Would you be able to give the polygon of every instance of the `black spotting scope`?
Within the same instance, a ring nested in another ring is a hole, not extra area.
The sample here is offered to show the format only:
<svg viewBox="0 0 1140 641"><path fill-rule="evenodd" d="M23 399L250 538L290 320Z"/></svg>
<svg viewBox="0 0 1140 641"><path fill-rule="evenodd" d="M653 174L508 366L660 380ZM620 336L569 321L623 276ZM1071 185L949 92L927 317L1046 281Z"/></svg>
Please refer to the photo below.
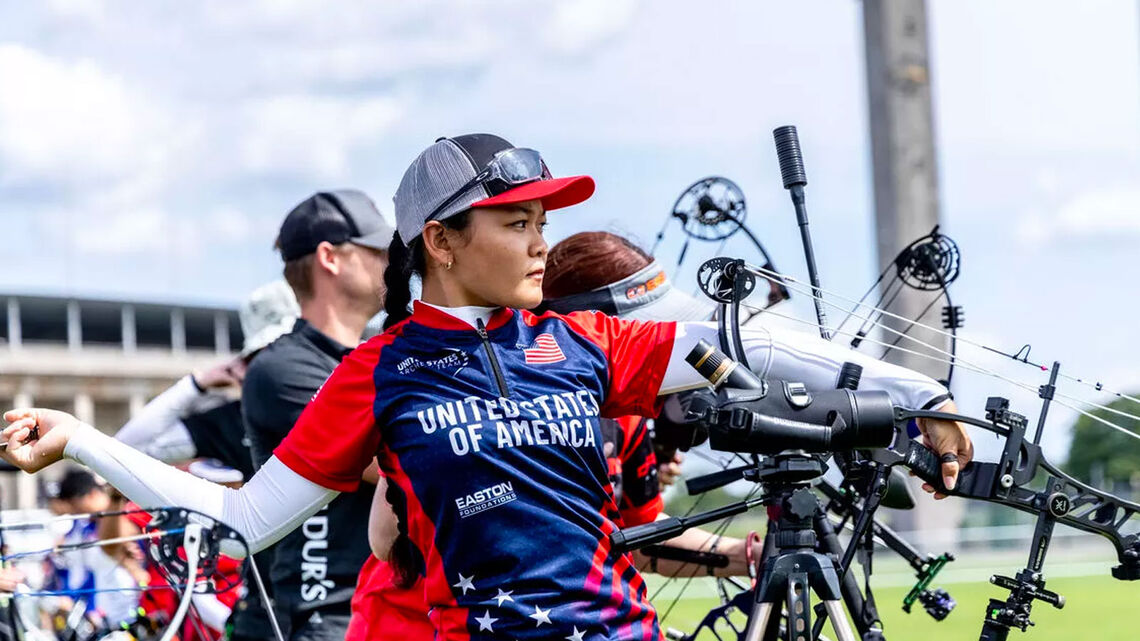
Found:
<svg viewBox="0 0 1140 641"><path fill-rule="evenodd" d="M847 389L832 389L809 392L802 383L761 379L702 339L685 358L719 391L715 396L707 394L690 401L688 419L709 433L709 445L714 450L745 453L774 454L788 450L800 450L817 453L888 447L894 439L894 408L887 393L882 391L854 391Z"/></svg>

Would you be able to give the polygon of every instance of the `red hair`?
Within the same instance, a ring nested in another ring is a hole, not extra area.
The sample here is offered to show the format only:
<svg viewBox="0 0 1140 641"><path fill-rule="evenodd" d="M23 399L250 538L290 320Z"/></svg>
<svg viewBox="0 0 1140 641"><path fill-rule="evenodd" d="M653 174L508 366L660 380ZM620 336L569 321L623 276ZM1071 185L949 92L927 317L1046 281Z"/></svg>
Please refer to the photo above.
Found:
<svg viewBox="0 0 1140 641"><path fill-rule="evenodd" d="M579 232L556 244L548 254L543 285L544 298L559 298L594 290L621 280L643 269L652 262L652 258L644 251L625 238L609 232Z"/></svg>

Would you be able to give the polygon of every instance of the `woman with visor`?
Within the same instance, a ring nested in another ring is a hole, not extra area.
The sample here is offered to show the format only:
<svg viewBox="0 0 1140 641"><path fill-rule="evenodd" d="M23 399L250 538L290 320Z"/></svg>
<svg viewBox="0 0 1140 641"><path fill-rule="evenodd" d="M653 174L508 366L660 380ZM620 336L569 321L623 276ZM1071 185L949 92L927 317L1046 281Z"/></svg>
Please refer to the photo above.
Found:
<svg viewBox="0 0 1140 641"><path fill-rule="evenodd" d="M439 639L501 638L654 639L661 635L642 580L628 556L614 552L609 542L618 510L610 495L598 424L600 416L656 415L661 395L706 384L683 359L699 339L715 339L712 324L626 321L597 313L535 315L525 310L540 304L548 248L542 236L547 211L583 202L595 189L590 177L552 178L538 153L484 133L437 140L411 163L395 196L398 237L392 244L386 282L390 328L351 352L328 379L274 455L244 487L235 491L201 482L111 439L67 414L40 408L8 411L4 459L32 472L66 456L91 467L140 505L181 505L216 517L244 534L253 550L261 549L304 521L339 492L354 490L373 455L378 457L400 525L393 558L422 580L432 624ZM832 386L842 361L864 365L863 389L885 389L898 406L952 408L945 389L929 378L824 342L757 329L745 333L745 348L759 375L798 380L818 389ZM940 454L952 454L964 465L972 454L969 436L958 423L930 420L921 426L928 443ZM422 279L422 296L409 312L411 275ZM943 470L952 486L959 464L948 461Z"/></svg>

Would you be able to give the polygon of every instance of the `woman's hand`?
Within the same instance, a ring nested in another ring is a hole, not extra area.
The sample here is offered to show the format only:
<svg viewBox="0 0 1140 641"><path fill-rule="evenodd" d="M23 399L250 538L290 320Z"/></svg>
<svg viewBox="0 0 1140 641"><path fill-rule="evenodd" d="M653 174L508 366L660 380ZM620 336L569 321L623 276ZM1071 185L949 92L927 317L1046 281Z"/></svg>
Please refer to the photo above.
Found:
<svg viewBox="0 0 1140 641"><path fill-rule="evenodd" d="M658 469L659 491L663 491L668 487L674 485L681 476L681 464L683 461L683 454L679 451L674 451L671 458L667 460L659 460Z"/></svg>
<svg viewBox="0 0 1140 641"><path fill-rule="evenodd" d="M4 418L9 424L0 434L0 441L6 442L6 447L0 448L0 458L30 473L34 473L63 458L64 449L70 439L82 424L78 419L67 413L49 409L31 408L17 408L4 413Z"/></svg>
<svg viewBox="0 0 1140 641"><path fill-rule="evenodd" d="M923 443L940 457L944 484L947 489L952 489L956 486L959 470L972 460L973 446L969 435L964 425L956 421L928 418L918 419L918 427L923 436ZM957 408L953 401L947 401L938 411L953 413L957 412ZM936 499L945 498L945 494L938 492L930 484L923 484L923 490L935 494Z"/></svg>

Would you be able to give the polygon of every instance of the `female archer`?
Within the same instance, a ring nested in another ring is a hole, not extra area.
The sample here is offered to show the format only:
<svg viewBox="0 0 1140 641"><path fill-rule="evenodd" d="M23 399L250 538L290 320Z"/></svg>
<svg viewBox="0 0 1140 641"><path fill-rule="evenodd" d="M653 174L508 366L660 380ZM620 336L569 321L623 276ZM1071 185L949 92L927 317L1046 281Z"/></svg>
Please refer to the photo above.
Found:
<svg viewBox="0 0 1140 641"><path fill-rule="evenodd" d="M4 459L32 472L66 456L90 466L140 505L181 505L214 516L244 534L252 551L261 549L303 522L339 492L354 490L373 455L379 459L400 524L404 565L423 578L424 595L438 639L494 638L659 639L655 612L646 600L644 583L626 555L615 553L609 542L617 509L610 495L598 421L601 416L657 415L659 396L706 383L683 359L699 339L716 339L712 324L624 321L600 313L536 314L524 311L541 303L547 248L543 235L547 212L585 201L595 189L590 177L552 178L539 153L485 133L441 139L422 152L406 171L395 197L398 236L391 248L387 274L389 329L352 351L332 374L273 456L240 491L197 481L116 441L67 414L41 408L8 411ZM760 328L744 333L745 348L759 375L805 382L809 388L832 388L842 361L863 365L862 389L886 389L896 406L953 408L944 388L927 377L817 339ZM928 444L940 454L957 457L942 467L949 486L973 452L968 435L959 423L926 419L920 426ZM422 298L411 305L409 281L414 274L422 280Z"/></svg>

